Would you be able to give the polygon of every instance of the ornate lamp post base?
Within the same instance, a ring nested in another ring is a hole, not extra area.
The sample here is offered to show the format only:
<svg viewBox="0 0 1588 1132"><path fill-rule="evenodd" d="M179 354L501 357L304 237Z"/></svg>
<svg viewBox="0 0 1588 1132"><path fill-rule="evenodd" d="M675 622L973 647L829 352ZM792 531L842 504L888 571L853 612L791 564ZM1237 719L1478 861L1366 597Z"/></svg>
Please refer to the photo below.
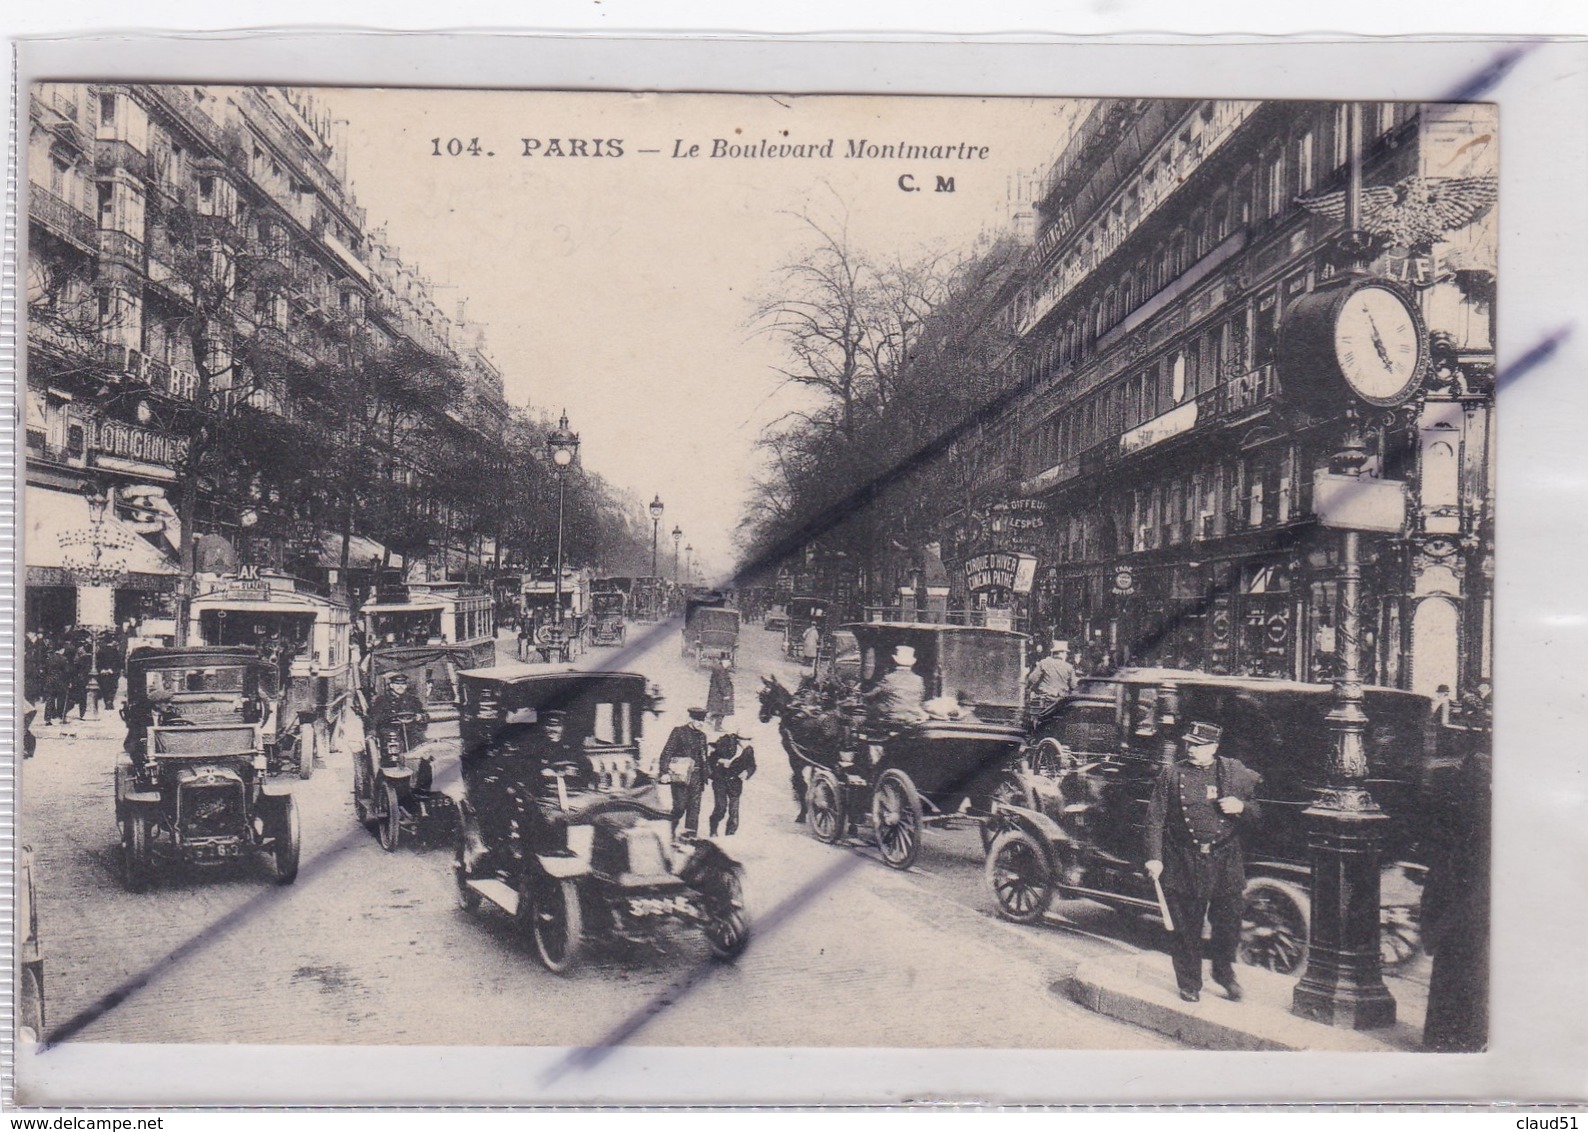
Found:
<svg viewBox="0 0 1588 1132"><path fill-rule="evenodd" d="M1293 994L1292 1012L1307 1019L1342 1028L1361 1030L1390 1026L1396 1021L1396 1003L1382 980L1380 959L1379 856L1380 831L1387 817L1362 789L1327 788L1305 813L1309 822L1314 911L1307 967Z"/></svg>

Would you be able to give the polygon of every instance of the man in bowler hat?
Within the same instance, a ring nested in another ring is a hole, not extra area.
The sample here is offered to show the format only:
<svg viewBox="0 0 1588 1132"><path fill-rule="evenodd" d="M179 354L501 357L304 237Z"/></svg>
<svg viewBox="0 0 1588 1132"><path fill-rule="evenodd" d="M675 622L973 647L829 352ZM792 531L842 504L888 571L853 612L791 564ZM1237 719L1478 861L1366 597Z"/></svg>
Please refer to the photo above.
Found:
<svg viewBox="0 0 1588 1132"><path fill-rule="evenodd" d="M1171 948L1180 997L1187 1002L1198 1002L1202 985L1202 927L1205 919L1211 927L1209 950L1213 979L1232 1001L1243 997L1234 969L1243 913L1244 870L1242 832L1259 818L1254 796L1261 777L1236 759L1217 755L1222 729L1210 723L1193 722L1183 736L1183 757L1161 770L1151 795L1146 832L1146 873L1153 879L1160 878L1172 920Z"/></svg>

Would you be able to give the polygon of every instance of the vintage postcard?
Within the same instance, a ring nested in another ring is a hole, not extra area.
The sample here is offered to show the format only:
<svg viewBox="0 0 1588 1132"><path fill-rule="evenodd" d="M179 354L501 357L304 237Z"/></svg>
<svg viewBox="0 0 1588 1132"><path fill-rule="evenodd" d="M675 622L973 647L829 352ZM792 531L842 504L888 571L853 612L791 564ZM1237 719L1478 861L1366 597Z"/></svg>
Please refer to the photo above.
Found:
<svg viewBox="0 0 1588 1132"><path fill-rule="evenodd" d="M87 78L26 87L19 571L20 657L18 1095L32 1067L104 1046L557 1047L568 1075L624 1049L687 1047L1149 1052L1478 1053L1490 1047L1490 783L1495 655L1501 116L1481 95L1437 100L714 94L103 81Z"/></svg>

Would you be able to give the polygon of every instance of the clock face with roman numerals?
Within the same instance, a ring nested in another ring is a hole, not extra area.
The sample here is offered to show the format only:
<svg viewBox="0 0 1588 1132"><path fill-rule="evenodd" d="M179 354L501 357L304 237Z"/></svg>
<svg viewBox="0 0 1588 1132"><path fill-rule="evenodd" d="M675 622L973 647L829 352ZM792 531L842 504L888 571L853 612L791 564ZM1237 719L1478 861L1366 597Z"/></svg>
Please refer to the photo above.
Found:
<svg viewBox="0 0 1588 1132"><path fill-rule="evenodd" d="M1398 403L1418 377L1422 345L1417 318L1402 295L1385 287L1371 285L1355 289L1339 307L1334 326L1334 348L1339 371L1357 395L1371 403L1385 405Z"/></svg>

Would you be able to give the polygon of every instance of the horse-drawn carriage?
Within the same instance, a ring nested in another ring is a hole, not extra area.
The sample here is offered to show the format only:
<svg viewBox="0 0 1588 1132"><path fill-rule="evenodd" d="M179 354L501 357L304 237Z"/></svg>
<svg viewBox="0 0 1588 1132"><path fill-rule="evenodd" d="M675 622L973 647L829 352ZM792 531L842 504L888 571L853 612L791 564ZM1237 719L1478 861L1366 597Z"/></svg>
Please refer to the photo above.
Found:
<svg viewBox="0 0 1588 1132"><path fill-rule="evenodd" d="M355 675L351 652L349 611L342 602L309 589L306 583L288 576L245 568L234 576L220 578L191 603L192 636L204 645L247 648L275 663L279 674L272 759L292 763L302 779L311 777L317 757L342 741L344 724L352 703Z"/></svg>
<svg viewBox="0 0 1588 1132"><path fill-rule="evenodd" d="M982 824L998 802L1025 798L1018 771L1026 734L1022 723L1025 637L1008 631L941 624L869 623L846 626L859 646L859 681L853 688L840 679L821 684L811 681L796 695L770 677L762 679L761 712L763 721L779 717L781 736L813 835L828 844L842 839L866 821L886 865L905 870L916 860L924 826L964 820ZM909 658L923 689L922 702L903 719L878 718L874 709L880 687L897 657Z"/></svg>

